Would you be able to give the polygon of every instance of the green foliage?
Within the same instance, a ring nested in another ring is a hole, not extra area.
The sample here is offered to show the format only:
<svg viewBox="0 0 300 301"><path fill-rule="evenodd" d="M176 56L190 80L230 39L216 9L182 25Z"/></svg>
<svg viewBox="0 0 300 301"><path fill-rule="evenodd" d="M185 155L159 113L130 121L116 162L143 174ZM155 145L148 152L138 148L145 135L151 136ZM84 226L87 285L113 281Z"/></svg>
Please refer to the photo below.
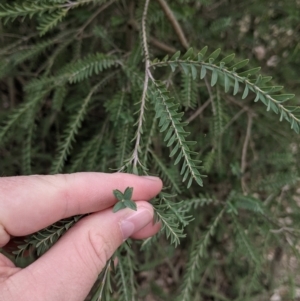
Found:
<svg viewBox="0 0 300 301"><path fill-rule="evenodd" d="M5 0L0 3L0 168L3 176L9 175L88 171L110 172L120 171L146 175L160 175L165 187L161 194L151 201L155 212L155 220L162 224L159 234L142 242L126 242L109 261L97 280L88 300L183 300L269 300L275 289L291 290L282 300L292 300L298 271L289 269L282 260L298 261L299 255L299 136L300 117L299 100L300 56L299 39L300 3L293 1L219 1L215 0L137 1L73 0L11 1ZM43 254L72 226L83 216L76 216L58 222L28 237L20 243L15 255L25 260L28 252L35 258ZM127 207L136 209L131 197L132 191L129 187L125 192L114 192L118 201L114 211ZM275 272L278 266L281 270L280 279Z"/></svg>
<svg viewBox="0 0 300 301"><path fill-rule="evenodd" d="M186 301L190 299L193 287L193 282L195 282L196 274L199 267L200 259L203 257L207 257L206 251L211 238L215 233L217 227L222 217L225 210L224 211L224 207L216 216L206 232L202 237L202 239L198 239L198 241L194 243L187 265L186 273L183 280L181 292L176 299L179 300ZM196 236L194 236L194 240L196 240Z"/></svg>
<svg viewBox="0 0 300 301"><path fill-rule="evenodd" d="M114 205L113 210L113 212L116 212L120 210L125 208L129 208L136 211L137 209L137 207L134 201L132 199L131 201L133 190L133 188L131 187L127 187L123 193L118 190L114 190L113 193L116 198L119 201Z"/></svg>
<svg viewBox="0 0 300 301"><path fill-rule="evenodd" d="M195 164L200 163L190 157L197 154L191 151L189 146L196 144L191 141L186 141L185 137L189 134L184 130L185 123L180 120L184 113L179 113L178 110L179 105L174 103L173 99L169 97L169 92L166 88L165 85L160 82L156 82L156 86L157 90L156 95L156 102L155 106L156 116L160 120L159 124L160 128L160 133L168 130L165 136L164 140L167 144L168 148L169 147L173 146L173 150L170 154L170 157L177 156L174 163L175 165L179 163L182 158L183 160L183 164L180 173L183 177L182 181L184 182L189 178L187 189L191 186L193 179L202 187L202 181L201 176L198 170L200 168Z"/></svg>
<svg viewBox="0 0 300 301"><path fill-rule="evenodd" d="M154 202L155 216L155 222L161 222L162 226L161 231L165 233L166 236L175 247L180 243L180 238L186 237L183 233L184 227L188 225L191 220L191 216L187 216L186 211L182 211L181 208L182 202L172 203L167 199L169 199L175 196L164 193L161 193L158 202Z"/></svg>
<svg viewBox="0 0 300 301"><path fill-rule="evenodd" d="M38 256L40 256L46 252L67 230L79 220L83 216L77 216L69 219L62 220L53 225L42 230L26 239L24 244L18 246L18 251L14 251L14 253L17 257L22 256L26 250L30 250L33 246L36 250Z"/></svg>
<svg viewBox="0 0 300 301"><path fill-rule="evenodd" d="M260 70L260 68L255 68L240 72L236 71L242 69L247 65L249 61L248 59L235 63L230 66L226 66L232 59L233 55L230 55L221 60L216 64L221 51L219 48L205 58L207 47L205 47L195 55L191 47L181 58L179 51L168 60L166 58L161 61L157 59L150 65L154 67L170 66L173 72L176 71L176 68L181 67L183 72L186 74L192 74L193 79L197 79L198 71L200 74L200 79L203 79L206 75L208 70L211 71L211 80L210 84L213 88L219 80L223 79L223 84L226 93L233 87L233 95L236 95L240 90L240 83L244 84L242 99L245 99L251 91L255 93L255 97L254 102L260 101L267 106L267 111L271 110L277 114L280 113L280 122L284 119L290 122L292 129L299 133L300 118L299 113L300 109L295 106L283 106L284 103L294 97L294 94L277 94L284 88L281 86L266 85L272 78L260 75L256 76L256 75Z"/></svg>
<svg viewBox="0 0 300 301"><path fill-rule="evenodd" d="M135 300L136 290L136 283L134 273L137 269L135 262L134 253L131 249L129 244L125 243L117 252L118 262L116 273L116 282L118 289L118 295L121 300L128 301Z"/></svg>

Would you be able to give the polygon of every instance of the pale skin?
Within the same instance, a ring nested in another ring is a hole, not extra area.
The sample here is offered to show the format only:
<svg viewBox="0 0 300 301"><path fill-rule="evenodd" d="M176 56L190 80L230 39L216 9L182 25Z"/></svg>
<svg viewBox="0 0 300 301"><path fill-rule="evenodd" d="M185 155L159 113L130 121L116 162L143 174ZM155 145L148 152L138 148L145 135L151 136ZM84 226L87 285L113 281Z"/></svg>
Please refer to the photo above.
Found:
<svg viewBox="0 0 300 301"><path fill-rule="evenodd" d="M153 224L153 208L147 201L156 196L162 188L162 183L159 178L138 176L121 173L108 174L102 173L76 173L76 174L45 176L25 176L0 178L0 247L4 247L10 240L11 236L24 236L37 231L61 219L79 214L93 213L82 219L61 238L52 248L36 261L24 269L17 268L7 257L0 253L0 301L6 301L65 301L83 301L106 263L123 241L130 237L136 239L143 239L154 235L159 229L159 224ZM137 203L137 211L125 208L113 214L112 207L117 201L112 192L115 188L123 192L128 187L134 187L132 199Z"/></svg>

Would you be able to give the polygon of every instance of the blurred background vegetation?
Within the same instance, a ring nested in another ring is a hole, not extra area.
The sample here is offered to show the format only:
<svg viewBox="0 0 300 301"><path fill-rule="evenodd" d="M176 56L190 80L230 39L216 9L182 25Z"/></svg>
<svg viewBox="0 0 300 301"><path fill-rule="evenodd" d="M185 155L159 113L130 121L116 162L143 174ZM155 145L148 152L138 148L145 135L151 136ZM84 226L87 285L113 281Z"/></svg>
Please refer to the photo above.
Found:
<svg viewBox="0 0 300 301"><path fill-rule="evenodd" d="M192 149L202 161L203 187L193 184L188 190L181 181L180 166L174 164L155 120L151 100L147 105L144 132L141 144L141 156L150 174L157 174L162 177L169 193L178 194L168 200L176 205L175 212L194 218L189 223L172 216L170 221L177 223L174 228L185 227L186 236L177 248L163 236L154 239L144 251L140 251L141 243L137 242L123 248L118 255L121 263L124 255L127 275L135 283L130 296L124 294L122 280L112 281L113 293L109 300L208 300L212 301L243 300L300 300L299 240L300 234L299 137L286 121L280 122L278 115L267 111L263 103L253 103L255 95L251 93L242 101L242 91L234 96L225 92L221 81L214 87L210 87L210 73L202 80L192 81L191 76L164 68L155 69L155 78L166 81L176 102L184 113L183 121L188 121L189 140L198 141ZM36 6L49 5L43 14L34 13L32 18L28 18L28 9L12 18L7 18L8 4L22 7L23 3L33 6L34 1L2 1L0 8L0 164L1 176L58 172L92 171L111 172L122 167L132 152L138 116L139 104L143 86L144 67L140 28L144 1L40 1ZM284 85L283 93L292 93L296 95L290 102L293 106L299 104L300 84L300 1L181 0L163 1L152 0L149 5L147 27L151 61L180 50L184 53L190 45L199 50L208 45L209 53L220 47L222 58L234 52L237 60L250 59L247 69L260 67L263 76L272 76L271 85ZM101 67L98 74L91 72L71 81L71 68L80 68L79 63L96 53L115 56L117 63L121 60L122 70ZM56 6L74 3L74 8L63 18L58 16L54 22L53 14L61 12ZM80 116L82 104L90 94L89 105ZM174 18L178 21L184 38L174 28ZM80 119L75 126L73 120Z"/></svg>

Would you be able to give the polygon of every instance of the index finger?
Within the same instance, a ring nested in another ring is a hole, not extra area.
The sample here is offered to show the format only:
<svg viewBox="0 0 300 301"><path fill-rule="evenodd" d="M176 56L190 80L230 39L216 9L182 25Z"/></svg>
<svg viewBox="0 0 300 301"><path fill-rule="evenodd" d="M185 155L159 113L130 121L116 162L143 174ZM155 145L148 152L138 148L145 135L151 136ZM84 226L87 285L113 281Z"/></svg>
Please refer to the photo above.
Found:
<svg viewBox="0 0 300 301"><path fill-rule="evenodd" d="M137 176L132 174L118 173L109 174L103 173L88 172L82 173L36 176L24 176L0 178L0 234L2 226L8 234L16 236L28 235L41 229L61 219L79 214L84 214L101 210L111 207L116 201L112 191L116 189L123 191L128 187L133 187L133 200L137 201L142 200L149 200L159 193L162 187L161 179L154 177Z"/></svg>

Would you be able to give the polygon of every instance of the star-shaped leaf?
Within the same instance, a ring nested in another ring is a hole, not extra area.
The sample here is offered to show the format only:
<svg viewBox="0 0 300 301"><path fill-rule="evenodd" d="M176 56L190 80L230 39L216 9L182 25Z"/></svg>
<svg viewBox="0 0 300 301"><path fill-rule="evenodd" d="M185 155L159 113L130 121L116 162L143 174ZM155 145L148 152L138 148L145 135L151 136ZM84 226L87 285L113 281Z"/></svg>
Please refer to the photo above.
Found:
<svg viewBox="0 0 300 301"><path fill-rule="evenodd" d="M114 190L113 192L114 196L118 199L118 201L113 208L113 212L116 212L120 210L125 208L129 208L136 211L137 209L136 203L132 200L131 199L133 191L133 188L131 187L127 187L124 193L118 190Z"/></svg>

